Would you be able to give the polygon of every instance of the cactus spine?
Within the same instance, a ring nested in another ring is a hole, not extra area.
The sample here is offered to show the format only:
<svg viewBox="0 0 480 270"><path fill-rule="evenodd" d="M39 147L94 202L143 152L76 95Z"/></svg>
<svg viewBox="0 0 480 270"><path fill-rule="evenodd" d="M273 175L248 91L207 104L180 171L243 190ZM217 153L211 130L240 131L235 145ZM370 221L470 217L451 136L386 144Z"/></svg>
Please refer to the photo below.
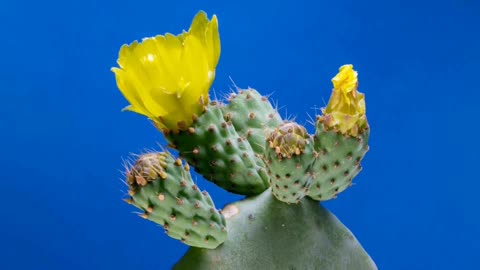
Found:
<svg viewBox="0 0 480 270"><path fill-rule="evenodd" d="M168 152L141 154L126 175L130 196L125 200L142 211L140 216L163 226L168 235L193 247L174 269L318 269L376 269L375 264L349 231L338 220L319 205L318 201L330 200L346 189L361 169L360 163L367 151L370 131L366 117L364 95L358 91L357 74L352 65L343 65L332 81L334 87L328 104L317 118L314 135L310 135L304 127L292 121L283 121L266 97L253 89L240 90L230 95L227 101L210 100L208 90L213 80L220 52L217 17L208 18L204 12L199 12L195 17L189 30L176 36L167 34L122 46L119 55L119 68L114 68L118 86L130 104L126 109L147 116L164 135L170 147L177 151L179 158ZM218 211L208 193L201 191L192 181L188 163L206 179L230 192L246 195L246 199Z"/></svg>

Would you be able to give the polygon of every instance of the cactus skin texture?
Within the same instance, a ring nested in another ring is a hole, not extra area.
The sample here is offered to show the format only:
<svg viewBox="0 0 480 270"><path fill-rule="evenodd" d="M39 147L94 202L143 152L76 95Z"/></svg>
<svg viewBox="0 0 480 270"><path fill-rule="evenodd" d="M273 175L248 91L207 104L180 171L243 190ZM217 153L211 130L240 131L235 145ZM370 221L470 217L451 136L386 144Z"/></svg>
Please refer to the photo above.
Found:
<svg viewBox="0 0 480 270"><path fill-rule="evenodd" d="M304 127L294 122L286 122L271 132L266 141L267 146L265 153L265 157L270 177L270 185L272 189L272 194L279 200L288 203L298 203L307 193L311 184L312 176L311 166L313 162L313 143L310 136Z"/></svg>
<svg viewBox="0 0 480 270"><path fill-rule="evenodd" d="M265 148L265 141L268 134L282 123L281 117L268 100L268 98L259 94L256 90L251 88L244 90L239 90L238 93L232 93L228 99L229 103L224 109L225 121L231 121L240 136L247 139L255 153L259 155L263 155Z"/></svg>
<svg viewBox="0 0 480 270"><path fill-rule="evenodd" d="M275 199L269 189L260 195L226 206L221 212L226 216L229 233L228 239L224 243L214 250L208 250L196 248L190 248L184 256L172 269L177 270L236 270L240 269L251 270L257 269L280 270L318 270L328 269L335 270L349 269L356 270L369 270L378 268L350 231L332 214L313 200L307 197L302 200L300 204L292 204L288 205Z"/></svg>
<svg viewBox="0 0 480 270"><path fill-rule="evenodd" d="M127 180L131 197L125 201L144 211L140 216L161 225L169 236L182 241L187 245L210 249L215 248L226 239L227 235L224 216L216 209L211 198L207 192L201 192L192 181L187 163L184 167L180 159L174 159L168 152L142 154L127 174Z"/></svg>
<svg viewBox="0 0 480 270"><path fill-rule="evenodd" d="M318 155L314 163L313 168L315 172L315 176L308 195L315 200L322 201L329 200L337 197L338 194L351 186L353 178L360 172L362 168L360 162L368 150L369 128L363 129L361 133L354 137L342 135L341 133L331 130L327 130L323 124L322 118L319 117L316 122L316 133L314 137L314 148Z"/></svg>
<svg viewBox="0 0 480 270"><path fill-rule="evenodd" d="M228 191L235 193L248 195L259 194L268 188L268 177L263 160L255 155L248 141L238 133L230 121L225 121L222 111L223 104L213 102L206 107L204 113L196 119L191 127L185 131L173 132L164 132L165 136L172 147L179 151L180 155L192 165L203 177Z"/></svg>

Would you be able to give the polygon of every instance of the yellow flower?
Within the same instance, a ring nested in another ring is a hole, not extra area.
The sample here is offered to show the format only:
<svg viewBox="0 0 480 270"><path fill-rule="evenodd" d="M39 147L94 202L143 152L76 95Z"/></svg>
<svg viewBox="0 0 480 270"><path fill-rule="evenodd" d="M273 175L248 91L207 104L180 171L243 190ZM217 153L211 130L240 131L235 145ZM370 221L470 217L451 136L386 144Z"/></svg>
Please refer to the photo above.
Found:
<svg viewBox="0 0 480 270"><path fill-rule="evenodd" d="M358 85L357 72L353 70L353 66L349 64L350 65L344 65L339 68L339 72L332 80L334 88L327 107L323 110L324 115L322 118L326 127L338 129L342 133L357 136L360 131L367 126L365 101L364 94L357 91Z"/></svg>
<svg viewBox="0 0 480 270"><path fill-rule="evenodd" d="M144 115L153 121L158 128L175 131L188 128L193 122L192 118L201 113L208 101L208 95L209 89L215 77L215 69L219 59L220 51L220 42L218 30L218 22L215 14L209 22L205 12L200 11L193 20L189 30L176 36L169 33L143 39L140 43L135 41L129 45L123 45L120 50L118 61L119 68L112 68L116 78L117 86L130 104L124 109Z"/></svg>

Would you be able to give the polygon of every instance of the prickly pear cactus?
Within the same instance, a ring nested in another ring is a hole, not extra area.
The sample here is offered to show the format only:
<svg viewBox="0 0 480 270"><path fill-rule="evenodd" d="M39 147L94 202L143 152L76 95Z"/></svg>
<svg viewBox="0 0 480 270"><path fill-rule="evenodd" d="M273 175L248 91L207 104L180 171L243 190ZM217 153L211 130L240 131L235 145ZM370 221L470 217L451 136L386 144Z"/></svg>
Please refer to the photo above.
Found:
<svg viewBox="0 0 480 270"><path fill-rule="evenodd" d="M229 228L229 235L227 240L215 250L207 250L199 248L191 248L178 263L174 266L173 270L200 269L204 270L249 269L289 270L294 269L344 269L365 270L376 269L376 266L352 234L338 219L315 201L306 197L301 203L287 205L273 197L269 189L262 194L226 206L222 212L226 217Z"/></svg>
<svg viewBox="0 0 480 270"><path fill-rule="evenodd" d="M181 156L194 166L195 170L205 178L211 181L221 187L231 192L242 194L258 194L265 190L268 186L268 177L262 159L255 154L249 142L237 132L232 123L225 120L221 107L222 105L213 102L206 106L202 115L198 117L188 129L184 131L172 132L164 129L165 136L170 143L171 147L178 150Z"/></svg>
<svg viewBox="0 0 480 270"><path fill-rule="evenodd" d="M168 235L192 247L173 269L376 269L375 264L349 230L318 203L335 197L350 186L354 178L361 170L360 163L367 151L370 131L366 115L364 95L358 91L357 73L351 65L343 65L332 80L333 89L329 102L317 119L314 134L309 134L306 128L292 121L283 121L267 98L254 89L238 89L226 101L210 100L209 90L213 81L221 49L216 15L209 20L204 12L198 12L189 29L178 35L167 34L143 39L121 47L118 60L119 67L113 69L118 87L130 104L124 109L146 116L163 135L174 153L164 151L141 154L128 169L126 176L129 192L125 201L140 210L140 216L162 226ZM216 208L209 194L192 182L190 166L207 180L230 192L245 195L246 199L226 206L222 211Z"/></svg>
<svg viewBox="0 0 480 270"><path fill-rule="evenodd" d="M305 128L294 122L285 122L272 131L267 139L267 146L264 154L270 178L270 185L272 188L272 194L279 200L288 203L298 203L302 198L306 196L312 181L312 177L313 149L313 144L310 136L307 132Z"/></svg>
<svg viewBox="0 0 480 270"><path fill-rule="evenodd" d="M170 237L180 240L188 245L206 248L215 248L226 239L225 218L216 208L207 191L201 192L191 179L188 165L182 166L182 160L173 158L167 151L161 153L150 153L141 155L127 175L130 197L127 201L143 211L141 217L162 225L165 231Z"/></svg>

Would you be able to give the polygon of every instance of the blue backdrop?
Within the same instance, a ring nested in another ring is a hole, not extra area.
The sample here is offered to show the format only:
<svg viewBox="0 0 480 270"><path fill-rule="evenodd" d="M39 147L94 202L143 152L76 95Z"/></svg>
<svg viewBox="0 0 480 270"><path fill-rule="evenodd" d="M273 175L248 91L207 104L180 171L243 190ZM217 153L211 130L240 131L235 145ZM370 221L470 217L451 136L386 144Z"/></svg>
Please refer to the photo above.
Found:
<svg viewBox="0 0 480 270"><path fill-rule="evenodd" d="M364 169L355 181L356 185L325 205L350 228L381 269L474 269L478 262L480 220L478 212L479 166L478 112L479 88L480 8L477 0L453 1L249 1L3 1L0 5L1 60L0 115L1 187L0 255L1 269L168 269L188 248L166 236L160 228L134 215L135 209L121 201L126 190L122 180L122 159L164 143L163 138L143 116L119 112L127 103L116 87L111 67L115 66L119 47L134 40L167 32L178 33L189 26L192 18L200 8L219 17L222 51L213 88L219 98L228 92L234 82L241 87L251 86L263 93L273 93L272 100L279 102L282 116L293 116L304 125L329 98L332 78L342 64L352 63L359 73L360 91L366 94L367 114L372 130L370 150L363 163ZM240 198L216 187L197 177L202 188L209 190L218 207Z"/></svg>

